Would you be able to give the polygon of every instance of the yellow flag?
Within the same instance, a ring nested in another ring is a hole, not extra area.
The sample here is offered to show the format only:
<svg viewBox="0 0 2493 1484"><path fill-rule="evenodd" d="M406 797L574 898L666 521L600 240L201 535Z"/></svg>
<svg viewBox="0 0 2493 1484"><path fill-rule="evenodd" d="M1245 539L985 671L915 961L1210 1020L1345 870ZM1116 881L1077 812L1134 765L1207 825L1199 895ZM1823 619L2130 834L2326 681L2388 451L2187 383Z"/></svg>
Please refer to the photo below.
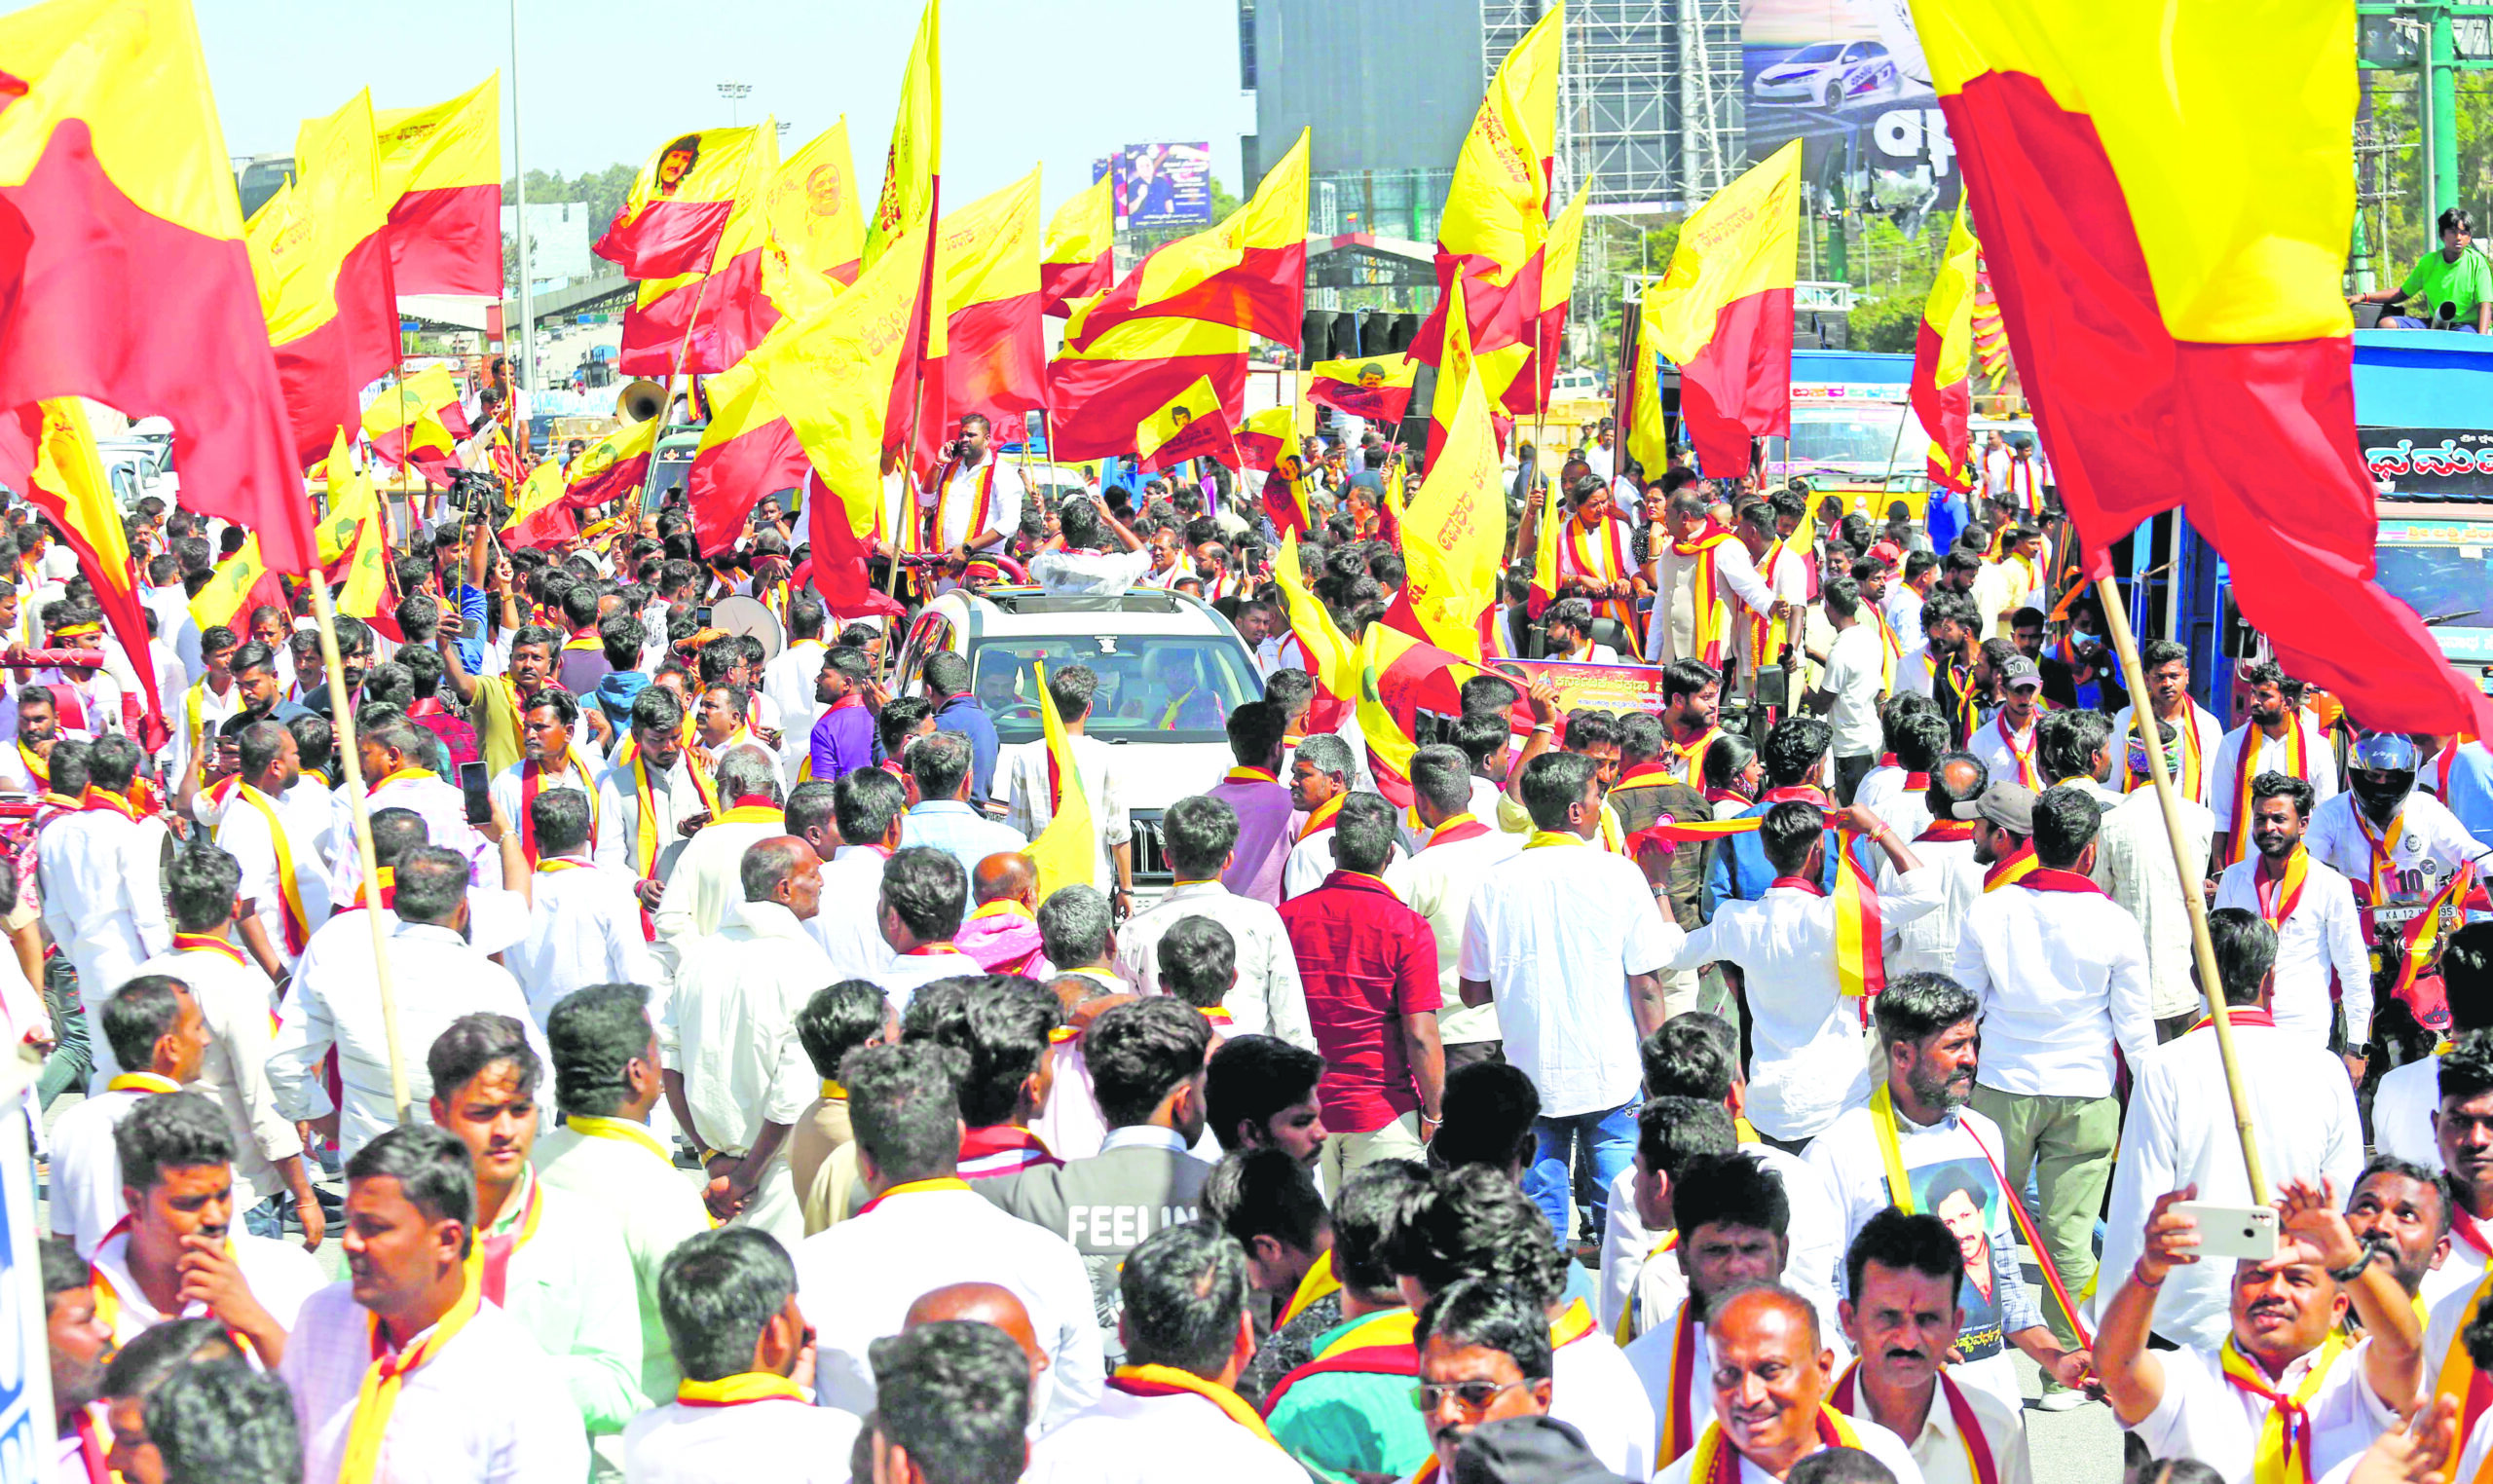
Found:
<svg viewBox="0 0 2493 1484"><path fill-rule="evenodd" d="M927 224L936 211L938 183L941 172L941 132L942 111L939 12L940 0L927 0L905 71L876 209L864 241L864 262L871 266L910 229Z"/></svg>
<svg viewBox="0 0 2493 1484"><path fill-rule="evenodd" d="M195 623L203 630L215 625L231 625L245 603L254 584L267 573L256 533L246 533L242 545L215 569L210 579L191 601L190 612Z"/></svg>
<svg viewBox="0 0 2493 1484"><path fill-rule="evenodd" d="M1495 603L1497 575L1505 540L1505 496L1501 464L1486 397L1475 375L1464 381L1445 441L1402 521L1402 547L1408 569L1405 594L1430 642L1470 661L1481 659L1478 616Z"/></svg>
<svg viewBox="0 0 2493 1484"><path fill-rule="evenodd" d="M1668 467L1669 432L1659 394L1661 372L1656 339L1655 302L1660 279L1645 284L1635 343L1635 354L1629 373L1627 419L1624 441L1627 457L1641 466L1649 479L1659 477L1659 472Z"/></svg>
<svg viewBox="0 0 2493 1484"><path fill-rule="evenodd" d="M1444 250L1458 256L1483 258L1498 266L1485 276L1490 283L1508 284L1546 236L1548 179L1546 163L1554 152L1565 7L1553 4L1500 64L1458 155L1441 220L1439 241Z"/></svg>
<svg viewBox="0 0 2493 1484"><path fill-rule="evenodd" d="M1038 900L1043 902L1060 885L1094 883L1099 835L1066 730L1047 687L1044 663L1034 663L1036 705L1041 717L1045 743L1057 795L1050 822L1024 850L1036 867Z"/></svg>
<svg viewBox="0 0 2493 1484"><path fill-rule="evenodd" d="M342 519L351 519L353 559L337 602L338 612L366 619L376 616L386 594L386 549L380 501L368 473L354 468L343 435L333 447L326 465L330 512L318 530L324 548ZM335 560L324 553L323 562Z"/></svg>
<svg viewBox="0 0 2493 1484"><path fill-rule="evenodd" d="M1791 290L1796 279L1802 149L1796 139L1718 191L1687 220L1665 276L1644 292L1644 318L1652 328L1652 347L1673 364L1684 366L1714 338L1723 309L1736 302L1773 290Z"/></svg>
<svg viewBox="0 0 2493 1484"><path fill-rule="evenodd" d="M764 194L768 242L763 259L763 290L786 315L800 316L825 304L857 276L864 249L865 225L844 116L775 170Z"/></svg>
<svg viewBox="0 0 2493 1484"><path fill-rule="evenodd" d="M367 518L377 510L379 499L369 478L354 471L347 441L342 430L336 437L325 464L328 508L316 530L319 562L324 567L336 562L353 549Z"/></svg>
<svg viewBox="0 0 2493 1484"><path fill-rule="evenodd" d="M869 532L880 501L880 452L894 374L907 346L911 301L918 289L928 224L922 222L905 232L864 270L854 286L802 321L778 323L749 357L763 378L764 393L781 408L823 484L843 501L858 536Z"/></svg>

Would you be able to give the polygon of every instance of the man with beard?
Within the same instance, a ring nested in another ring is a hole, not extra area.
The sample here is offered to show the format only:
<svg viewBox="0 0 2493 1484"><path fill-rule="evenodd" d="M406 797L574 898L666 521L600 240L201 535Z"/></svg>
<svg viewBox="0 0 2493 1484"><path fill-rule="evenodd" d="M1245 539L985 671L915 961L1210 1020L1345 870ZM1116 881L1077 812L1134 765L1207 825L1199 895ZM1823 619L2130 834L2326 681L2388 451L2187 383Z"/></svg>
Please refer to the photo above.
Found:
<svg viewBox="0 0 2493 1484"><path fill-rule="evenodd" d="M2234 1265L2221 1349L2151 1350L2148 1336L2163 1290L2176 1273L2199 1261L2200 1221L2177 1205L2199 1199L2191 1184L2158 1196L2144 1221L2143 1239L2103 1314L2095 1348L2096 1365L2119 1424L2137 1432L2154 1457L2200 1459L2233 1484L2303 1471L2316 1479L2362 1454L2381 1431L2398 1425L2424 1382L2415 1310L2394 1276L2356 1236L2326 1186L2288 1179L2281 1189L2276 1255ZM2337 1331L2352 1308L2366 1336L2349 1348Z"/></svg>
<svg viewBox="0 0 2493 1484"><path fill-rule="evenodd" d="M2209 912L2208 926L2231 1020L2233 1067L2248 1099L2262 1164L2273 1180L2328 1181L2335 1190L2352 1190L2363 1166L2363 1140L2350 1085L2326 1047L2278 1026L2267 1007L2277 942L2275 931L2251 912L2228 908ZM2159 1194L2192 1183L2209 1204L2237 1206L2252 1204L2235 1126L2233 1107L2212 1020L2202 1020L2187 1033L2155 1049L2133 1069L2135 1080L2112 1182L2102 1271L2121 1273L2138 1257L2147 1209ZM2225 1275L2211 1264L2176 1272L2155 1305L2156 1332L2168 1340L2214 1352L2223 1341L2226 1321Z"/></svg>
<svg viewBox="0 0 2493 1484"><path fill-rule="evenodd" d="M683 704L673 692L653 683L632 700L630 738L618 745L598 783L598 814L609 826L592 844L594 864L629 870L635 876L634 891L644 911L652 911L663 895L662 863L681 838L680 822L708 807L701 800L683 746Z"/></svg>
<svg viewBox="0 0 2493 1484"><path fill-rule="evenodd" d="M2373 1143L2376 1150L2437 1172L2442 1169L2435 1129L2438 1098L2437 1078L2439 1056L2438 1052L2385 1072L2375 1088L2372 1111ZM2450 1022L2444 1042L2493 1022L2493 923L2473 923L2444 938L2439 966Z"/></svg>
<svg viewBox="0 0 2493 1484"><path fill-rule="evenodd" d="M1656 1475L1656 1484L1707 1484L1721 1477L1785 1479L1802 1460L1831 1448L1853 1448L1872 1455L1901 1484L1921 1484L1921 1475L1904 1442L1882 1426L1844 1417L1826 1404L1838 1355L1822 1342L1813 1307L1790 1290L1761 1281L1726 1295L1707 1339L1710 1366L1706 1389L1715 1415L1687 1453ZM1736 1461L1722 1457L1726 1448L1737 1453Z"/></svg>
<svg viewBox="0 0 2493 1484"><path fill-rule="evenodd" d="M1849 1245L1845 1265L1848 1298L1842 1307L1844 1330L1860 1357L1837 1379L1829 1403L1838 1413L1878 1424L1905 1441L1926 1484L2029 1484L2033 1474L2021 1413L1981 1388L1960 1383L1945 1364L1966 1319L1960 1297L1967 1274L1956 1242L1939 1218L1887 1207L1872 1217Z"/></svg>
<svg viewBox="0 0 2493 1484"><path fill-rule="evenodd" d="M2214 900L2214 906L2255 911L2279 936L2272 1012L2283 1030L2325 1048L2332 1033L2339 1000L2345 1013L2348 1074L2360 1083L2366 1062L2351 1050L2369 1041L2373 1008L2371 973L2361 915L2347 878L2307 850L2304 837L2320 797L2311 783L2288 773L2270 771L2249 783L2247 810L2251 855L2222 869Z"/></svg>
<svg viewBox="0 0 2493 1484"><path fill-rule="evenodd" d="M111 1325L99 1315L89 1267L66 1238L49 1237L39 1243L51 1384L58 1444L49 1477L60 1484L83 1484L105 1477L105 1448L92 1408L100 1396L106 1365L113 1350Z"/></svg>
<svg viewBox="0 0 2493 1484"><path fill-rule="evenodd" d="M2313 808L2340 792L2339 775L2317 717L2302 707L2303 685L2288 678L2272 659L2245 665L2240 675L2248 693L2250 719L2221 738L2212 769L2210 802L2216 821L2215 859L2221 866L2247 859L2252 843L2254 781L2272 770L2303 780L2314 792Z"/></svg>
<svg viewBox="0 0 2493 1484"><path fill-rule="evenodd" d="M1985 1299L1966 1334L1962 1320L1943 1347L1955 1349L1959 1382L2014 1408L2022 1404L2019 1381L2005 1347L2015 1345L2066 1389L2078 1386L2089 1366L2085 1350L2062 1347L2048 1327L2019 1267L2008 1201L1995 1172L2002 1135L1993 1121L1968 1106L1979 1059L1979 1001L1943 974L1913 973L1892 981L1873 1004L1887 1073L1867 1103L1847 1108L1805 1155L1837 1201L1847 1251L1888 1207L1939 1216L1957 1242L1965 1278Z"/></svg>
<svg viewBox="0 0 2493 1484"><path fill-rule="evenodd" d="M2388 1259L2401 1286L2411 1295L2418 1294L2426 1277L2445 1260L2451 1245L2449 1190L2437 1171L2386 1155L2376 1155L2364 1168L2355 1186L2346 1210L2348 1224L2369 1248Z"/></svg>

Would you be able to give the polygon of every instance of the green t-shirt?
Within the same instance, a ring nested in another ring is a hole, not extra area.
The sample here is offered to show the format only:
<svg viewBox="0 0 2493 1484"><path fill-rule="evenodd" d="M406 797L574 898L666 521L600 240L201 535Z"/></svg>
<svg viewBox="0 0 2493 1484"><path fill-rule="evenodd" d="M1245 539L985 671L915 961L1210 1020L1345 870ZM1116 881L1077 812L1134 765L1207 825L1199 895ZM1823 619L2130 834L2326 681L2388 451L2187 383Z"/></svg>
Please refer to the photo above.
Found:
<svg viewBox="0 0 2493 1484"><path fill-rule="evenodd" d="M2455 262L2447 261L2438 250L2426 254L2411 270L2400 289L2406 300L2405 313L2429 319L2437 315L2442 303L2452 304L2454 318L2463 321L2473 320L2478 303L2493 298L2493 267L2484 255L2472 246L2462 251Z"/></svg>
<svg viewBox="0 0 2493 1484"><path fill-rule="evenodd" d="M1412 1400L1415 1377L1356 1372L1331 1372L1305 1378L1290 1387L1266 1420L1277 1441L1321 1479L1346 1484L1352 1471L1408 1478L1433 1451L1425 1422ZM1314 1350L1318 1355L1364 1317L1338 1326L1316 1339Z"/></svg>

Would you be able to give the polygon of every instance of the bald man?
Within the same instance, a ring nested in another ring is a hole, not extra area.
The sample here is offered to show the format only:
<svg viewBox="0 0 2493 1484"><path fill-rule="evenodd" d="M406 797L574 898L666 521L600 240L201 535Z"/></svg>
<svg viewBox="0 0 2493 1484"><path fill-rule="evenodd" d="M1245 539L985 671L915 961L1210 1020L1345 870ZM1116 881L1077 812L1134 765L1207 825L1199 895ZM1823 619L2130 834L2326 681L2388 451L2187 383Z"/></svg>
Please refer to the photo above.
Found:
<svg viewBox="0 0 2493 1484"><path fill-rule="evenodd" d="M1001 852L985 857L971 873L974 909L954 937L954 946L990 973L1048 977L1035 913L1037 891L1036 864L1026 853Z"/></svg>
<svg viewBox="0 0 2493 1484"><path fill-rule="evenodd" d="M1717 1304L1706 1324L1715 1415L1693 1446L1656 1476L1656 1484L1684 1484L1715 1476L1712 1465L1723 1447L1735 1449L1742 1461L1774 1479L1784 1479L1799 1461L1829 1447L1847 1446L1866 1451L1887 1466L1898 1484L1922 1484L1922 1474L1897 1435L1870 1421L1840 1416L1824 1402L1833 1380L1834 1354L1821 1341L1816 1311L1809 1301L1780 1285L1760 1283L1735 1290Z"/></svg>
<svg viewBox="0 0 2493 1484"><path fill-rule="evenodd" d="M912 1304L904 1318L903 1332L939 1321L957 1320L986 1323L1002 1331L1020 1347L1030 1364L1033 1430L1044 1412L1049 1393L1049 1357L1037 1340L1026 1308L1011 1289L991 1282L964 1281L931 1289Z"/></svg>

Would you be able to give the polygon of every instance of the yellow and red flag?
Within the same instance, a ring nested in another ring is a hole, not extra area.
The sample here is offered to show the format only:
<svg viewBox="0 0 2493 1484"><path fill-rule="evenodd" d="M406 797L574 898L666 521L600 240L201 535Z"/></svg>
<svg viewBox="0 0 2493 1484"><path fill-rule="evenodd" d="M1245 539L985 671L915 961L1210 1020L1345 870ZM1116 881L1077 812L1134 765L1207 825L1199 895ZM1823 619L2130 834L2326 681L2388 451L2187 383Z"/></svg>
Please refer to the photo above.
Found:
<svg viewBox="0 0 2493 1484"><path fill-rule="evenodd" d="M1448 291L1451 302L1446 332L1442 340L1427 437L1425 462L1433 466L1441 454L1465 383L1476 377L1484 390L1507 387L1523 369L1532 350L1528 342L1510 341L1493 352L1475 352L1468 332L1470 316L1454 317L1457 311L1464 311L1471 290L1467 282L1458 278ZM1502 451L1506 429L1492 426Z"/></svg>
<svg viewBox="0 0 2493 1484"><path fill-rule="evenodd" d="M387 595L389 551L381 501L367 472L355 469L345 434L337 435L324 464L328 508L319 525L320 555L324 565L346 562L344 574L331 573L332 580L342 580L336 606L337 612L368 620L377 619Z"/></svg>
<svg viewBox="0 0 2493 1484"><path fill-rule="evenodd" d="M1447 310L1456 279L1465 280L1469 335L1475 352L1483 353L1529 339L1541 298L1531 271L1547 236L1564 19L1564 5L1553 5L1500 63L1459 153L1440 224L1434 264L1440 293L1436 307L1418 331L1412 352L1423 362L1441 365Z"/></svg>
<svg viewBox="0 0 2493 1484"><path fill-rule="evenodd" d="M147 740L150 751L164 744L164 711L149 654L149 633L144 607L140 601L124 520L99 461L82 403L72 396L19 407L13 420L38 450L27 491L29 500L49 518L75 554L114 635L136 671L145 696L144 724L160 734Z"/></svg>
<svg viewBox="0 0 2493 1484"><path fill-rule="evenodd" d="M762 286L783 315L800 315L817 308L858 277L866 228L844 116L774 170L764 193L765 241Z"/></svg>
<svg viewBox="0 0 2493 1484"><path fill-rule="evenodd" d="M1053 456L1060 460L1101 459L1131 452L1139 424L1204 379L1224 407L1244 404L1249 333L1243 328L1194 319L1150 317L1127 320L1096 334L1083 334L1097 302L1078 310L1068 322L1066 341L1049 367L1050 405L1055 408Z"/></svg>
<svg viewBox="0 0 2493 1484"><path fill-rule="evenodd" d="M502 178L499 121L499 72L463 95L428 107L376 111L382 189L388 203L392 274L399 293L502 296L503 283L501 227Z"/></svg>
<svg viewBox="0 0 2493 1484"><path fill-rule="evenodd" d="M1925 467L1933 484L1961 493L1972 488L1967 474L1973 337L1974 279L1979 249L1969 230L1965 204L1962 201L1951 227L1946 254L1934 281L1918 327L1909 396L1916 418L1930 439Z"/></svg>
<svg viewBox="0 0 2493 1484"><path fill-rule="evenodd" d="M513 495L511 514L501 531L504 541L517 546L543 546L577 535L578 523L566 513L564 499L565 484L559 465L549 459L535 466Z"/></svg>
<svg viewBox="0 0 2493 1484"><path fill-rule="evenodd" d="M892 247L906 241L919 255L913 281L906 287L904 331L888 387L881 427L882 452L896 457L908 454L930 343L941 339L937 278L938 225L941 201L942 114L940 0L927 0L903 76L877 205L867 232L863 262L872 267Z"/></svg>
<svg viewBox="0 0 2493 1484"><path fill-rule="evenodd" d="M622 207L591 250L642 281L708 273L726 228L740 204L753 203L775 162L775 125L691 130L661 144L637 174Z"/></svg>
<svg viewBox="0 0 2493 1484"><path fill-rule="evenodd" d="M961 416L984 413L996 428L1023 428L1024 413L1045 409L1047 358L1040 308L1040 172L1036 167L1020 181L945 215L937 233L933 302L929 306L917 429L917 466L932 468L938 448Z"/></svg>
<svg viewBox="0 0 2493 1484"><path fill-rule="evenodd" d="M623 499L646 480L649 465L661 427L661 419L652 419L619 427L587 446L564 472L565 503L577 508L596 507ZM713 418L717 416L717 383L711 385Z"/></svg>
<svg viewBox="0 0 2493 1484"><path fill-rule="evenodd" d="M1213 230L1168 242L1150 253L1117 285L1066 327L1066 345L1087 350L1089 341L1136 319L1176 316L1244 329L1295 350L1300 346L1303 326L1310 134L1305 129L1292 148L1267 171L1251 199Z"/></svg>
<svg viewBox="0 0 2493 1484"><path fill-rule="evenodd" d="M2328 688L2366 728L2436 733L2493 733L2493 704L2450 666L2416 612L2373 582L2378 526L2373 489L2355 435L2351 323L2340 281L2352 222L2356 18L2343 7L2266 5L2245 12L2125 0L2075 8L2034 0L1918 0L1915 18L1963 167L2004 320L2092 574L2107 574L2110 544L2148 516L2178 505L2227 560L2245 618L2267 635L2288 672ZM2247 464L2228 458L2244 447L2261 451Z"/></svg>
<svg viewBox="0 0 2493 1484"><path fill-rule="evenodd" d="M1408 354L1387 354L1315 362L1309 369L1306 395L1309 401L1389 427L1400 422L1413 392L1419 362Z"/></svg>
<svg viewBox="0 0 2493 1484"><path fill-rule="evenodd" d="M472 434L455 383L447 369L437 364L383 388L366 407L360 424L375 455L400 467L414 467L433 483L448 486L452 472L451 462L457 443Z"/></svg>
<svg viewBox="0 0 2493 1484"><path fill-rule="evenodd" d="M1582 220L1591 188L1586 184L1552 222L1534 274L1539 295L1538 321L1526 331L1529 349L1523 369L1507 385L1501 399L1506 409L1518 417L1539 412L1546 405L1559 362L1564 358L1565 331L1580 256Z"/></svg>
<svg viewBox="0 0 2493 1484"><path fill-rule="evenodd" d="M1409 773L1419 714L1425 710L1450 716L1460 714L1460 686L1477 667L1387 622L1371 622L1358 640L1345 635L1303 580L1297 534L1285 531L1275 570L1290 623L1316 670L1320 701L1310 710L1310 729L1332 729L1348 711L1357 718L1378 791L1400 808L1412 802Z"/></svg>
<svg viewBox="0 0 2493 1484"><path fill-rule="evenodd" d="M1642 288L1632 352L1626 357L1620 402L1626 413L1620 440L1629 460L1640 465L1651 479L1667 467L1670 450L1669 431L1659 393L1662 370L1655 337L1655 322L1646 306L1654 300L1660 280L1652 280Z"/></svg>
<svg viewBox="0 0 2493 1484"><path fill-rule="evenodd" d="M1681 371L1681 406L1704 475L1734 478L1750 467L1751 438L1789 434L1794 286L1797 271L1801 147L1796 139L1726 186L1686 221L1665 278L1646 290L1642 304L1653 349Z"/></svg>
<svg viewBox="0 0 2493 1484"><path fill-rule="evenodd" d="M1287 406L1276 406L1249 415L1237 427L1235 439L1243 469L1271 470L1282 453L1297 451L1297 409Z"/></svg>
<svg viewBox="0 0 2493 1484"><path fill-rule="evenodd" d="M1474 374L1457 390L1457 404L1439 456L1429 464L1418 494L1401 516L1401 548L1408 564L1407 580L1384 621L1470 662L1482 658L1483 630L1497 615L1497 581L1506 540L1505 481L1488 401Z"/></svg>
<svg viewBox="0 0 2493 1484"><path fill-rule="evenodd" d="M726 550L742 534L745 519L762 497L802 485L808 460L792 427L772 401L760 364L763 352L759 352L708 383L711 416L705 426L686 482L699 548L705 555ZM788 334L795 321L783 321L782 334Z"/></svg>
<svg viewBox="0 0 2493 1484"><path fill-rule="evenodd" d="M0 408L82 394L135 416L162 415L172 421L185 507L258 529L279 571L304 573L315 559L312 522L252 272L226 150L188 0L51 0L0 16L0 204L12 225L0 246ZM24 491L38 453L22 436L0 437L0 483Z"/></svg>
<svg viewBox="0 0 2493 1484"><path fill-rule="evenodd" d="M246 533L242 545L216 566L209 580L192 599L188 609L194 622L202 629L221 624L242 631L244 625L236 621L260 606L272 606L283 611L287 605L281 584L263 559L258 534ZM300 501L308 513L312 504L308 497Z"/></svg>
<svg viewBox="0 0 2493 1484"><path fill-rule="evenodd" d="M1972 317L1972 327L1976 352L1986 374L1996 381L2009 373L2012 363L2011 352L1996 297L1991 287L1989 272L1983 261L1978 243Z"/></svg>
<svg viewBox="0 0 2493 1484"><path fill-rule="evenodd" d="M1194 458L1208 457L1233 467L1242 462L1233 426L1208 377L1202 377L1136 425L1134 435L1135 451L1143 470L1161 470Z"/></svg>
<svg viewBox="0 0 2493 1484"><path fill-rule="evenodd" d="M1038 895L1042 901L1060 884L1088 884L1094 880L1099 833L1063 723L1047 690L1045 664L1036 662L1032 666L1054 807L1052 819L1024 850L1036 869Z"/></svg>
<svg viewBox="0 0 2493 1484"><path fill-rule="evenodd" d="M874 531L881 501L881 459L886 404L892 379L907 351L907 331L918 285L918 266L887 251L866 266L856 282L812 315L779 325L751 358L764 395L788 422L830 498L808 500L809 527L817 555L823 552L827 525L840 525L853 539ZM922 255L922 225L894 241Z"/></svg>
<svg viewBox="0 0 2493 1484"><path fill-rule="evenodd" d="M338 431L357 425L359 389L397 368L401 346L388 227L388 200L381 185L373 117L368 93L360 93L329 116L302 123L296 146L297 176L249 220L247 235L267 333L275 352L299 462L307 466L327 457Z"/></svg>
<svg viewBox="0 0 2493 1484"><path fill-rule="evenodd" d="M713 130L700 137L721 152L717 171L697 190L727 193L714 204L726 208L720 230L710 241L709 255L681 273L644 278L626 314L615 362L620 374L658 378L724 371L741 360L780 317L780 309L762 291L768 228L764 191L777 167L775 127L767 121L751 129ZM742 172L732 182L723 177L730 165ZM651 203L644 213L675 204L661 201ZM682 191L697 189L688 178Z"/></svg>
<svg viewBox="0 0 2493 1484"><path fill-rule="evenodd" d="M1040 268L1043 314L1060 317L1069 316L1076 301L1108 291L1113 282L1114 173L1110 172L1065 202L1052 217L1047 228Z"/></svg>

